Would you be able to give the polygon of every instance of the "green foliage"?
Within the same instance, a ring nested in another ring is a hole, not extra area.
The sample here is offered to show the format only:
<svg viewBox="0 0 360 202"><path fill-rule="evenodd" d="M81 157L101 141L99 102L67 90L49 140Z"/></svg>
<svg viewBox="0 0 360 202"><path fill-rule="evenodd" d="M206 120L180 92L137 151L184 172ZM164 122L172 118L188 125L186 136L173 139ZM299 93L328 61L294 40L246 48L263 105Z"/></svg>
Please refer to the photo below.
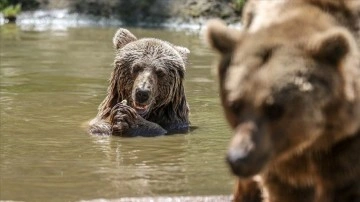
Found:
<svg viewBox="0 0 360 202"><path fill-rule="evenodd" d="M237 11L241 12L246 2L246 0L233 0L234 6L236 11Z"/></svg>
<svg viewBox="0 0 360 202"><path fill-rule="evenodd" d="M0 0L0 11L1 11L7 7L8 5L9 7L9 4L7 0Z"/></svg>
<svg viewBox="0 0 360 202"><path fill-rule="evenodd" d="M15 5L10 5L6 7L1 11L5 17L14 17L18 15L21 11L21 4L17 4L14 6Z"/></svg>
<svg viewBox="0 0 360 202"><path fill-rule="evenodd" d="M0 5L0 11L4 9L4 8L8 6L13 5L21 4L22 11L23 10L31 10L39 8L40 4L40 2L47 2L50 0L0 0L0 3L1 5L3 1L4 3L2 9ZM56 1L58 0L53 0Z"/></svg>

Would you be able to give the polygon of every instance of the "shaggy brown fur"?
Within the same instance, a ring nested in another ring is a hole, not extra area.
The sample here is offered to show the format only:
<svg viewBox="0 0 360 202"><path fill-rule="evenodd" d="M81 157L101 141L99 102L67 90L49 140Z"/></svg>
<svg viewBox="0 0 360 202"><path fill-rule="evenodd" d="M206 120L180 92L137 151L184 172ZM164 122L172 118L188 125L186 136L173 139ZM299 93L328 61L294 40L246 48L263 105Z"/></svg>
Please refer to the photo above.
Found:
<svg viewBox="0 0 360 202"><path fill-rule="evenodd" d="M226 117L235 134L229 148L227 159L232 170L240 179L238 190L251 190L234 196L240 201L258 190L252 183L240 183L244 179L258 174L266 201L277 202L340 202L360 201L360 68L359 37L360 5L359 1L339 0L288 0L266 1L250 1L245 12L245 29L241 31L231 30L219 21L209 22L207 37L212 47L220 52L221 58L218 70L222 103ZM259 201L258 196L247 201Z"/></svg>
<svg viewBox="0 0 360 202"><path fill-rule="evenodd" d="M261 191L259 187L258 182L251 178L249 179L245 179L237 180L234 191L233 197L233 201L236 202L258 202L262 201L262 196Z"/></svg>
<svg viewBox="0 0 360 202"><path fill-rule="evenodd" d="M113 43L116 50L116 54L114 62L114 70L110 79L110 83L106 97L99 107L99 111L96 117L91 121L89 130L91 134L99 134L127 136L152 136L183 132L187 132L189 127L189 109L184 90L183 82L185 74L185 66L189 49L174 45L158 39L150 38L137 39L132 33L125 29L120 28L116 33L113 39Z"/></svg>

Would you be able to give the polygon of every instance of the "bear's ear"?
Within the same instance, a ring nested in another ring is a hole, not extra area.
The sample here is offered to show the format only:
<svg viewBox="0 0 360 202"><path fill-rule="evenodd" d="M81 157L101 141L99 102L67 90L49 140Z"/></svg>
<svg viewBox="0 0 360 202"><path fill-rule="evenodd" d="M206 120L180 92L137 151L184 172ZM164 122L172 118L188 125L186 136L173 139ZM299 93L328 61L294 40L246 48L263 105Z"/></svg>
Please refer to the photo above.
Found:
<svg viewBox="0 0 360 202"><path fill-rule="evenodd" d="M188 55L190 52L190 50L188 48L180 46L175 46L173 47L177 50L184 61L186 63L188 59Z"/></svg>
<svg viewBox="0 0 360 202"><path fill-rule="evenodd" d="M137 40L137 39L131 32L126 29L122 28L119 28L115 34L113 38L113 44L115 49L117 50L123 47L127 44L133 41Z"/></svg>
<svg viewBox="0 0 360 202"><path fill-rule="evenodd" d="M352 43L356 43L355 42L348 31L341 28L334 28L330 30L313 37L310 41L308 49L311 55L320 60L331 64L338 65L339 61L340 63L348 53L351 52L352 47Z"/></svg>
<svg viewBox="0 0 360 202"><path fill-rule="evenodd" d="M222 21L217 19L213 19L208 22L207 27L205 38L206 38L208 44L218 51L223 54L231 52L234 48L240 36L240 32L236 30L232 30L227 27Z"/></svg>

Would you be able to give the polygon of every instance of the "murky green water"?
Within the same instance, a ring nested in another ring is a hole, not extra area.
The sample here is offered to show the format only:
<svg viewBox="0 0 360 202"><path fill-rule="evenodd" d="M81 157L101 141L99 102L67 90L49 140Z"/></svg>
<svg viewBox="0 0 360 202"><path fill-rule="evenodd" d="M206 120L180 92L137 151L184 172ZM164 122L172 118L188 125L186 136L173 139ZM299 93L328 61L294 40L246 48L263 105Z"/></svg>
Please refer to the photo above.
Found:
<svg viewBox="0 0 360 202"><path fill-rule="evenodd" d="M1 26L0 51L0 147L0 199L5 200L36 201L67 201L88 200L101 198L110 199L140 196L211 195L231 194L233 179L224 161L224 156L230 135L228 127L224 120L219 103L216 78L210 73L216 57L204 46L198 35L163 30L137 29L129 29L139 37L157 37L189 48L191 52L186 78L186 93L191 109L190 121L197 129L189 134L149 138L94 137L87 134L81 125L96 115L98 105L104 98L107 86L107 80L112 70L113 53L111 39L117 28L74 28L62 31L22 31L14 26Z"/></svg>

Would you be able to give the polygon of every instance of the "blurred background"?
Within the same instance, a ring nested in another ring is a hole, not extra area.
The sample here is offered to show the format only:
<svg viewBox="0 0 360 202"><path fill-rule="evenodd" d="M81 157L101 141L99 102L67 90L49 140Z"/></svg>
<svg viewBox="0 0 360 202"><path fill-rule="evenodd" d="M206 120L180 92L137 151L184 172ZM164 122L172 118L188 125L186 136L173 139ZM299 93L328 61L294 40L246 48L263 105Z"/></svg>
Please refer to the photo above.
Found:
<svg viewBox="0 0 360 202"><path fill-rule="evenodd" d="M184 22L196 22L202 19L214 18L221 18L229 22L233 23L239 20L239 15L246 0L134 0L130 1L124 0L0 0L0 10L3 10L12 5L21 5L22 11L26 11L40 9L45 10L62 9L66 9L71 13L84 14L94 16L98 16L106 18L114 18L122 20L123 22L132 24L142 22L160 23L162 22L171 19Z"/></svg>

